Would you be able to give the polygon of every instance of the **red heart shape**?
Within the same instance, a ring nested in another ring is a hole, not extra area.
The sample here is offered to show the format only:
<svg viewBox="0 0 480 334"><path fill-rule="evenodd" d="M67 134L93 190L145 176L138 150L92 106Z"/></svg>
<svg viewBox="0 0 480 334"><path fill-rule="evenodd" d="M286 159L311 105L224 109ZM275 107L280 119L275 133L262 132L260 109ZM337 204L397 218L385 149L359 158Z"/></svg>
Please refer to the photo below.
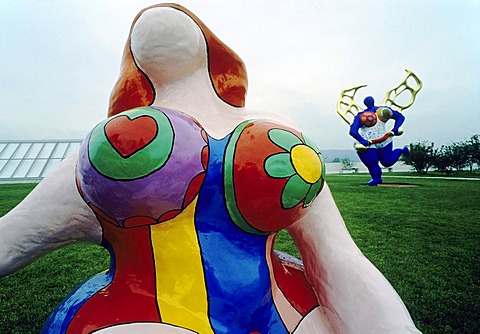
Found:
<svg viewBox="0 0 480 334"><path fill-rule="evenodd" d="M157 135L158 131L158 127L155 119L147 115L140 116L131 120L127 115L121 115L110 120L105 126L105 132L107 139L113 148L124 158L128 158L148 145Z"/></svg>

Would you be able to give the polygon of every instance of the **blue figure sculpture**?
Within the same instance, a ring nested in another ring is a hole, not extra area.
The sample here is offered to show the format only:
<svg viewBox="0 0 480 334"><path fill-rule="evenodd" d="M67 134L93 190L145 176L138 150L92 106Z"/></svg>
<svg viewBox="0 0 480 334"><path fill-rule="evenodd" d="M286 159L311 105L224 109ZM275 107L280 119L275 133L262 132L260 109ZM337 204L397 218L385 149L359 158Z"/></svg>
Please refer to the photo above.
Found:
<svg viewBox="0 0 480 334"><path fill-rule="evenodd" d="M401 127L405 120L405 116L400 112L412 105L418 92L422 88L422 83L414 73L407 70L407 75L403 81L395 88L388 91L384 100L381 106L375 106L375 102L373 97L369 96L364 99L365 108L362 112L354 100L354 96L357 90L365 86L359 86L343 91L337 105L337 112L350 126L349 134L358 141L355 148L360 159L368 169L372 178L366 185L373 186L382 183L382 169L380 164L386 167L391 167L398 161L402 154L409 155L408 145L402 148L393 149L393 141L392 137L401 135L404 131ZM410 101L404 105L400 105L394 102L403 91L409 91L411 95ZM416 83L416 87L410 87L407 83L408 78L413 78ZM386 123L390 120L394 121L392 130L386 130ZM346 117L348 112L353 115L353 121ZM389 106L394 106L398 107L399 111L393 109ZM344 99L349 99L348 104ZM346 110L341 107L346 105ZM351 92L351 96L347 94Z"/></svg>
<svg viewBox="0 0 480 334"><path fill-rule="evenodd" d="M363 101L367 108L356 115L350 127L350 135L366 148L357 150L358 156L368 169L372 178L367 184L373 186L382 183L382 170L379 164L380 163L385 167L390 167L396 163L402 154L409 155L409 150L407 146L402 149L393 149L393 142L392 137L401 134L400 126L404 123L405 117L399 112L387 107L379 107L375 106L373 97L369 96ZM386 122L391 119L395 121L393 129L389 132L385 132Z"/></svg>

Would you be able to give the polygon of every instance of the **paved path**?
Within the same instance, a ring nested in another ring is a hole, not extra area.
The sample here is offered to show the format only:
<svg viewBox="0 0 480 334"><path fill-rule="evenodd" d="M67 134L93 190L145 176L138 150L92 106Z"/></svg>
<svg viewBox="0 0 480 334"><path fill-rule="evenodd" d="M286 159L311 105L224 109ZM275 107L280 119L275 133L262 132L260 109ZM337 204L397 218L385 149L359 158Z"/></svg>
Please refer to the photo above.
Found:
<svg viewBox="0 0 480 334"><path fill-rule="evenodd" d="M480 181L480 178L476 178L454 177L450 177L444 176L446 177L438 176L440 177L418 176L404 176L386 175L382 175L382 178L410 178L429 179L436 179L455 180L465 180Z"/></svg>

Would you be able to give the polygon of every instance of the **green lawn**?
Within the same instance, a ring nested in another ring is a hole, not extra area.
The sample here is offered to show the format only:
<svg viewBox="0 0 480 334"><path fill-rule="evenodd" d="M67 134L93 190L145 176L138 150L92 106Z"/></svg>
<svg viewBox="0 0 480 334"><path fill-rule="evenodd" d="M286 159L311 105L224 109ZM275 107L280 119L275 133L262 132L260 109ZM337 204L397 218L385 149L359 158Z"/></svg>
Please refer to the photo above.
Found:
<svg viewBox="0 0 480 334"><path fill-rule="evenodd" d="M369 175L328 175L327 180L350 232L363 252L380 270L394 286L404 301L419 329L425 333L480 333L480 242L480 181L464 181L436 179L385 178L386 182L417 184L418 187L385 188L364 186ZM43 323L53 309L76 285L108 266L108 253L98 246L88 245L76 245L55 252L38 260L33 264L8 277L0 278L0 333L38 333ZM0 217L24 197L35 186L27 184L13 185L0 185ZM278 239L276 248L299 256L287 234L283 232Z"/></svg>
<svg viewBox="0 0 480 334"><path fill-rule="evenodd" d="M370 178L366 175L357 177L330 176L329 181L332 192L351 234L362 251L380 270L394 286L406 304L417 326L425 333L480 333L480 242L480 181L468 181L425 179L385 178L386 182L416 184L420 187L404 188L386 188L361 186Z"/></svg>

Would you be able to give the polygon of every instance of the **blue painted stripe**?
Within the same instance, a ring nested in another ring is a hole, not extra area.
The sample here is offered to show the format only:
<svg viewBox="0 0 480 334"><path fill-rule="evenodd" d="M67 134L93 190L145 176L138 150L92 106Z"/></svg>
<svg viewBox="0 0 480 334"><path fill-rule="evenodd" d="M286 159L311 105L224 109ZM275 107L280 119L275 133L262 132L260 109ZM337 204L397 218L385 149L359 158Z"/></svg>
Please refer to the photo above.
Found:
<svg viewBox="0 0 480 334"><path fill-rule="evenodd" d="M80 285L54 310L44 325L41 332L43 334L62 334L67 333L67 330L72 320L78 311L87 301L90 298L99 291L106 287L112 282L115 270L115 257L111 246L105 240L102 246L109 250L111 258L110 261L110 268L107 272L98 274Z"/></svg>
<svg viewBox="0 0 480 334"><path fill-rule="evenodd" d="M252 234L245 232L235 225L229 216L226 206L223 185L223 163L225 148L228 142L229 136L221 140L209 139L209 148L210 154L206 177L199 196L195 220L201 250L207 288L210 318L215 333L246 333L253 332L282 334L288 333L274 305L271 290L269 271L265 257L267 236Z"/></svg>

